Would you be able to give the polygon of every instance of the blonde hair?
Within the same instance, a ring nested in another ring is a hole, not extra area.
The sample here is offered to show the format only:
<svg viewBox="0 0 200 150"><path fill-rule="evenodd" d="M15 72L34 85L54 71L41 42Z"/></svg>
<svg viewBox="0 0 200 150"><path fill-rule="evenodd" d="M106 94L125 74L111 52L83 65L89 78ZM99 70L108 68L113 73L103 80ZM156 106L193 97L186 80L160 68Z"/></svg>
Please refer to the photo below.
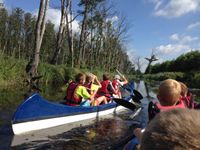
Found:
<svg viewBox="0 0 200 150"><path fill-rule="evenodd" d="M91 73L86 73L86 82L92 82L94 78L94 75Z"/></svg>
<svg viewBox="0 0 200 150"><path fill-rule="evenodd" d="M181 89L180 83L175 80L171 79L167 79L167 80L162 81L159 87L158 96L159 102L160 100L161 105L166 106L171 106L175 104L177 102L180 97Z"/></svg>
<svg viewBox="0 0 200 150"><path fill-rule="evenodd" d="M185 83L179 82L181 86L181 96L183 96L183 97L187 96L188 91L188 87L184 84Z"/></svg>
<svg viewBox="0 0 200 150"><path fill-rule="evenodd" d="M148 125L143 134L141 138L141 150L191 150L195 150L200 149L200 118L200 113L198 110L186 109L176 108L178 109L173 109L166 111L164 111L155 116L155 117Z"/></svg>

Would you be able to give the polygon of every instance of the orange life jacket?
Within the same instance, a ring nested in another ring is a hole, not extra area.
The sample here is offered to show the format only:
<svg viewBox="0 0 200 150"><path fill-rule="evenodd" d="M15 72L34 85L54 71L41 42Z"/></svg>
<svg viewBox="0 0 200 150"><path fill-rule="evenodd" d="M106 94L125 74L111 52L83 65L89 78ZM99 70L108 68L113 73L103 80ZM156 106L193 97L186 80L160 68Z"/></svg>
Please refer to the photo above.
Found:
<svg viewBox="0 0 200 150"><path fill-rule="evenodd" d="M72 106L76 106L80 104L82 99L81 97L77 97L75 93L76 89L80 86L80 84L73 82L71 82L68 87L67 90L66 100L66 104Z"/></svg>

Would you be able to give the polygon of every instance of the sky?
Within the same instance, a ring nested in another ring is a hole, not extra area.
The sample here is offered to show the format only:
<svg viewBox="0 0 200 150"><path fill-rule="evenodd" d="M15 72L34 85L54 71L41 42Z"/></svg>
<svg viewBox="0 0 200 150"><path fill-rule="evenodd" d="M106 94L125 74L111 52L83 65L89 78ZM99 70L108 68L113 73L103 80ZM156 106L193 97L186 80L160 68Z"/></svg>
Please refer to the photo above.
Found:
<svg viewBox="0 0 200 150"><path fill-rule="evenodd" d="M109 3L113 5L115 10L119 12L112 18L116 22L121 16L125 16L128 27L127 39L126 40L127 52L131 59L133 59L137 57L141 57L145 62L145 57L149 57L153 51L159 59L160 62L174 59L184 53L188 52L192 50L200 50L200 0L109 0ZM39 0L4 0L5 6L10 9L12 8L19 7L27 12L31 12L36 15L39 7ZM51 7L57 5L57 0L51 0L50 9L49 8L48 18L58 26L59 22L59 11ZM73 25L74 30L78 31L78 20L76 20Z"/></svg>

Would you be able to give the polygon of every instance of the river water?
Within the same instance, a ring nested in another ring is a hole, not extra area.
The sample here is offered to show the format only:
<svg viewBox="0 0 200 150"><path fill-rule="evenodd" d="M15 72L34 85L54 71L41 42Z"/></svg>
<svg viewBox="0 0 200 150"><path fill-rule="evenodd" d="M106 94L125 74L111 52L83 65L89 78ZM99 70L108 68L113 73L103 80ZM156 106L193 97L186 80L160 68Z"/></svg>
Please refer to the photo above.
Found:
<svg viewBox="0 0 200 150"><path fill-rule="evenodd" d="M26 89L18 89L13 91L2 89L0 95L0 149L4 150L9 149L17 150L20 149L33 149L42 150L46 149L51 150L76 150L84 149L91 150L114 149L121 150L126 142L133 137L132 129L134 122L142 122L145 127L147 119L146 112L144 108L143 110L140 115L133 118L133 112L127 109L117 114L112 114L104 117L97 120L90 120L79 123L61 126L53 128L38 131L28 134L18 136L14 136L11 127L11 121L12 115L19 104L23 101L25 93L27 93ZM144 84L144 82L135 83L135 88L142 93L143 96L149 98L146 98L142 101L143 107L146 108L150 99L155 98L156 84L150 85ZM47 88L42 88L42 92L39 93L47 99L51 101L59 101L64 98L65 92L58 87L51 87Z"/></svg>

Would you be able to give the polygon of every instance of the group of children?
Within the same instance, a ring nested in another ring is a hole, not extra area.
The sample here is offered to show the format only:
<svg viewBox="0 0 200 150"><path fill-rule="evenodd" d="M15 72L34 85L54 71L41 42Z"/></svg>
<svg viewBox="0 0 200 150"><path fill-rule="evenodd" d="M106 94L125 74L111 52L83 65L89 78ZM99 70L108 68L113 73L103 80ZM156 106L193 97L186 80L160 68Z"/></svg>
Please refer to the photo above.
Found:
<svg viewBox="0 0 200 150"><path fill-rule="evenodd" d="M199 131L200 126L199 121L195 121L195 117L200 118L200 112L193 110L186 109L188 108L199 109L199 103L195 102L193 96L188 90L187 86L183 83L172 79L168 79L163 81L162 81L159 87L157 97L159 101L150 101L148 109L149 119L149 123L145 129L146 130L142 130L139 126L134 129L134 133L140 142L140 149L146 150L149 149L153 150L156 149L200 149L200 144L195 138L196 135L197 140L200 136L200 129Z"/></svg>
<svg viewBox="0 0 200 150"><path fill-rule="evenodd" d="M66 104L72 106L97 106L101 104L106 104L110 101L111 97L121 98L120 86L124 86L123 85L128 83L127 79L123 76L123 81L120 81L120 77L119 75L115 75L114 79L111 83L108 73L103 75L103 80L100 82L97 77L94 74L90 73L85 73L87 74L82 73L78 73L75 77L75 80L70 82L67 88L66 99Z"/></svg>
<svg viewBox="0 0 200 150"><path fill-rule="evenodd" d="M138 139L140 143L140 149L144 150L151 149L151 150L158 149L200 149L200 143L198 139L200 138L200 125L199 121L200 113L194 110L190 110L186 108L200 109L200 105L192 99L194 99L192 95L188 90L187 86L183 83L172 79L168 79L163 81L162 81L159 87L157 97L159 101L150 101L148 109L149 118L149 122L144 132L140 127L134 128L134 133ZM120 76L115 74L114 80L111 82L108 74L104 74L101 83L98 79L94 74L88 73L86 74L80 73L75 76L75 80L70 82L67 89L66 104L72 106L97 106L101 104L106 104L110 101L110 97L113 96L119 98L121 97L120 89L119 87L124 85L128 83L127 79L123 77L123 81L120 81Z"/></svg>

